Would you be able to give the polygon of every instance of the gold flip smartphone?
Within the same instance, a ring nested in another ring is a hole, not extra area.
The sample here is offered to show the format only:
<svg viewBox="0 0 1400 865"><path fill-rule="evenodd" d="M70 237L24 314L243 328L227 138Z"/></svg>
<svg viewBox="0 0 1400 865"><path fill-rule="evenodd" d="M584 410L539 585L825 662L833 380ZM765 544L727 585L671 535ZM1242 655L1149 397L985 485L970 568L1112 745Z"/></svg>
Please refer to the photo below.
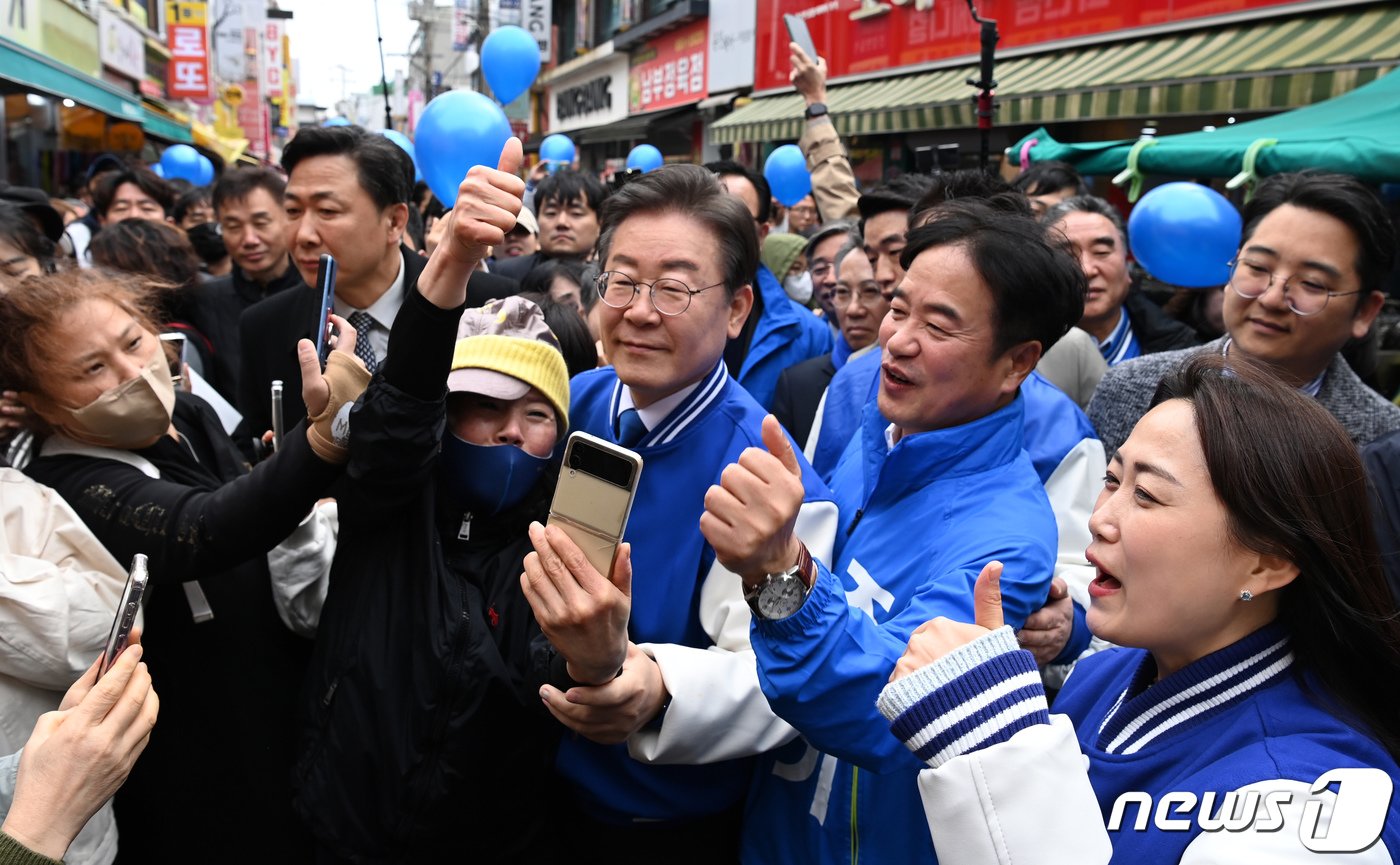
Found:
<svg viewBox="0 0 1400 865"><path fill-rule="evenodd" d="M573 540L600 574L609 576L617 550L623 536L642 468L642 458L634 452L583 432L573 432L568 441L547 524L560 528Z"/></svg>

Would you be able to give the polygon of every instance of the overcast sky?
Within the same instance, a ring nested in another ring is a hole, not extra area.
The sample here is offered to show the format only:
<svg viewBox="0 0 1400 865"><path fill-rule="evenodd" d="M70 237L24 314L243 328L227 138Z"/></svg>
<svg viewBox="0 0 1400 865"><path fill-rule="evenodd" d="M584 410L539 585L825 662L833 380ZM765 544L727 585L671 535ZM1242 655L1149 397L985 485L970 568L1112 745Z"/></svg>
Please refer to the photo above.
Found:
<svg viewBox="0 0 1400 865"><path fill-rule="evenodd" d="M279 6L294 13L290 26L290 56L300 65L299 101L329 106L346 94L365 92L380 81L380 70L375 27L375 0L279 0ZM407 17L407 0L378 0L388 78L392 81L396 70L408 71L407 50L417 25Z"/></svg>

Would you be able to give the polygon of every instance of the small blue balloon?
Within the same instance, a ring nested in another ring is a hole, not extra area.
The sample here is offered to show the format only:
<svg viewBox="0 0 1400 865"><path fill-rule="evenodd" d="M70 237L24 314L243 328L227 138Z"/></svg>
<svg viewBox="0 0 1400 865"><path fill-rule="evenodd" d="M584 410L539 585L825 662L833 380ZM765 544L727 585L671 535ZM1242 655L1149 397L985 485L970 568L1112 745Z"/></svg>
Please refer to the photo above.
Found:
<svg viewBox="0 0 1400 865"><path fill-rule="evenodd" d="M194 185L201 187L210 185L214 181L215 171L212 161L207 157L199 153L198 171L197 176L193 181Z"/></svg>
<svg viewBox="0 0 1400 865"><path fill-rule="evenodd" d="M784 206L793 206L810 193L812 189L810 173L807 168L806 159L799 147L793 144L786 144L775 149L766 160L763 173L771 188L773 196Z"/></svg>
<svg viewBox="0 0 1400 865"><path fill-rule="evenodd" d="M1138 201L1128 219L1128 241L1134 257L1154 278L1172 285L1197 288L1225 285L1229 279L1229 262L1234 258L1241 240L1242 220L1238 211L1224 196L1205 186L1188 182L1174 182L1152 189Z"/></svg>
<svg viewBox="0 0 1400 865"><path fill-rule="evenodd" d="M396 130L390 129L381 131L383 135L407 153L410 158L414 163L415 169L415 183L422 180L422 176L421 169L418 167L415 147L412 141L402 133Z"/></svg>
<svg viewBox="0 0 1400 865"><path fill-rule="evenodd" d="M415 135L416 158L423 176L436 197L446 206L452 206L457 199L458 189L470 168L476 165L497 166L503 147L512 134L509 121L500 106L484 95L473 91L455 90L440 94L426 106L418 122Z"/></svg>
<svg viewBox="0 0 1400 865"><path fill-rule="evenodd" d="M559 165L571 165L576 157L577 151L575 143L565 135L559 134L553 134L546 137L541 143L539 153L541 159L550 163L551 170L555 170Z"/></svg>
<svg viewBox="0 0 1400 865"><path fill-rule="evenodd" d="M528 32L517 26L509 25L495 29L483 42L481 53L481 68L484 76L498 100L503 104L508 103L527 91L537 76L540 68L540 52L538 43Z"/></svg>
<svg viewBox="0 0 1400 865"><path fill-rule="evenodd" d="M324 127L334 127L351 125L350 121L346 118L341 116L338 116L329 118L321 124Z"/></svg>
<svg viewBox="0 0 1400 865"><path fill-rule="evenodd" d="M664 164L664 158L661 152L655 146L648 144L639 144L629 152L626 162L626 169L639 169L648 172L658 169Z"/></svg>
<svg viewBox="0 0 1400 865"><path fill-rule="evenodd" d="M165 178L165 172L163 166L158 162L150 165L149 167L151 171L159 177Z"/></svg>
<svg viewBox="0 0 1400 865"><path fill-rule="evenodd" d="M196 149L188 145L182 144L177 144L168 148L163 152L159 163L162 168L167 179L183 179L197 185L202 169L199 160L203 157Z"/></svg>

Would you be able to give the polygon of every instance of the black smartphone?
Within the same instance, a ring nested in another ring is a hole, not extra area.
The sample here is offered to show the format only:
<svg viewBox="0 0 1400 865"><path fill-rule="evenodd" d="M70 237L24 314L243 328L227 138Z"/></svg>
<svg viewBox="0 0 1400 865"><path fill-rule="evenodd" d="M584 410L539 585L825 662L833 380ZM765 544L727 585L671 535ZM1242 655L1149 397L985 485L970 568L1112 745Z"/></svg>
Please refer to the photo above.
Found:
<svg viewBox="0 0 1400 865"><path fill-rule="evenodd" d="M819 58L806 21L798 16L790 14L784 14L783 18L791 40L799 46L807 55L814 64Z"/></svg>
<svg viewBox="0 0 1400 865"><path fill-rule="evenodd" d="M330 348L330 333L331 327L329 317L332 307L337 270L337 263L331 255L322 253L319 260L316 288L320 291L320 300L316 332L317 336L316 347L321 366L324 369Z"/></svg>
<svg viewBox="0 0 1400 865"><path fill-rule="evenodd" d="M280 379L271 382L271 414L273 438L273 452L278 451L284 434L283 383Z"/></svg>
<svg viewBox="0 0 1400 865"><path fill-rule="evenodd" d="M133 559L120 603L117 609L105 648L99 675L105 674L114 664L117 658L128 643L148 580L147 557L143 554L136 554Z"/></svg>

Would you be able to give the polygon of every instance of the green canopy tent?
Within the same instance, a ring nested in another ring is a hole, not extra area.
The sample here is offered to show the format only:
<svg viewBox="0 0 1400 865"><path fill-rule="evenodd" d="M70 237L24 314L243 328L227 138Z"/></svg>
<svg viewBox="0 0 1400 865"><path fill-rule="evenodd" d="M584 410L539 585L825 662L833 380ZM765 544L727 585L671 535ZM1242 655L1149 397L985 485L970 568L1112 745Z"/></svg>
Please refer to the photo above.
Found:
<svg viewBox="0 0 1400 865"><path fill-rule="evenodd" d="M1193 177L1236 177L1234 185L1261 176L1312 168L1348 174L1373 183L1400 181L1400 72L1395 72L1335 98L1265 118L1206 131L1164 136L1153 139L1072 144L1058 142L1042 126L1006 151L1008 159L1019 160L1028 141L1031 162L1060 160L1073 164L1083 174L1116 174L1130 168L1135 179L1148 174Z"/></svg>

